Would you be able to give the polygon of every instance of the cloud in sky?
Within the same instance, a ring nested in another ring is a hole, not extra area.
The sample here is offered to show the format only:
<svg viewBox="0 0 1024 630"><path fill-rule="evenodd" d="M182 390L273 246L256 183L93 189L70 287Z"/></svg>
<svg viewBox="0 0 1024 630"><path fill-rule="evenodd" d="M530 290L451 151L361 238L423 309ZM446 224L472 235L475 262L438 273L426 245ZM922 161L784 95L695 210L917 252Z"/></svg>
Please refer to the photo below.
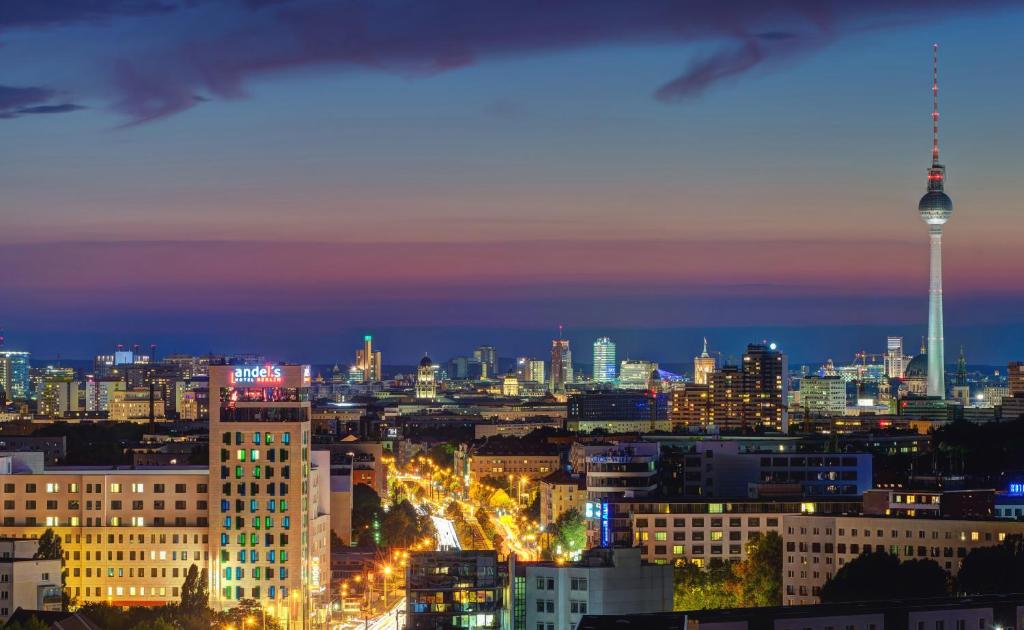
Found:
<svg viewBox="0 0 1024 630"><path fill-rule="evenodd" d="M564 0L558 3L462 0L341 2L336 0L227 0L215 3L198 0L110 0L33 2L16 0L0 8L0 21L8 30L21 27L41 28L130 17L154 20L185 16L143 48L106 65L108 98L114 108L136 123L189 110L206 97L243 98L247 82L258 75L312 67L351 68L423 76L456 69L489 58L602 45L657 44L698 45L712 47L654 91L657 98L668 102L697 95L715 84L775 62L821 48L851 31L905 17L925 18L1012 4L1006 0L983 0L968 4L955 0L864 0L854 3L836 0L730 0L653 0L630 2L615 0Z"/></svg>
<svg viewBox="0 0 1024 630"><path fill-rule="evenodd" d="M43 114L65 113L83 109L82 106L72 103L54 103L50 102L61 96L55 91L47 88L35 86L27 87L20 87L0 85L0 118L6 119L15 118L22 115Z"/></svg>

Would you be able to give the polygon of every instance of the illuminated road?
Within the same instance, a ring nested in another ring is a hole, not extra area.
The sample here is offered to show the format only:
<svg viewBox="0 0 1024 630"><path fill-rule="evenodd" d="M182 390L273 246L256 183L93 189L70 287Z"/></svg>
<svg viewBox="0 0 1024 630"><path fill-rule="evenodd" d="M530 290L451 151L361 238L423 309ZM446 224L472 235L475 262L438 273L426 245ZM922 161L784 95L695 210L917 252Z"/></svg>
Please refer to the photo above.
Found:
<svg viewBox="0 0 1024 630"><path fill-rule="evenodd" d="M451 520L436 516L431 516L437 535L438 550L445 548L454 549L460 549L462 548L453 524Z"/></svg>

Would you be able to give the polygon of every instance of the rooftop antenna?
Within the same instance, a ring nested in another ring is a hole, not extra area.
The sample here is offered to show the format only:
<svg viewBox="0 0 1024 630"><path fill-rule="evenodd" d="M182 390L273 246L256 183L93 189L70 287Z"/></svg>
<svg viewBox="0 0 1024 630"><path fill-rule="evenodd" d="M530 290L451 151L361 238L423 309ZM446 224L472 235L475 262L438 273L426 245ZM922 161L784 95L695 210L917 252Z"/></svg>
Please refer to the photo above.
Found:
<svg viewBox="0 0 1024 630"><path fill-rule="evenodd" d="M559 340L562 340L563 338L563 325L561 324L560 323L558 327L559 331Z"/></svg>

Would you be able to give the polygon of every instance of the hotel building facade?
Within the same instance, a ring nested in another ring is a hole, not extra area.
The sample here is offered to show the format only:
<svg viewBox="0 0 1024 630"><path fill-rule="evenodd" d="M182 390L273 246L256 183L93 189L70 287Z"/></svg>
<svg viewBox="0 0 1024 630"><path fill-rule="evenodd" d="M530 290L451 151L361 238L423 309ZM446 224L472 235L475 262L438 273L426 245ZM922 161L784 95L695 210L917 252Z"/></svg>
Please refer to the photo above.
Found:
<svg viewBox="0 0 1024 630"><path fill-rule="evenodd" d="M316 627L328 602L330 517L329 466L314 464L310 446L309 370L307 365L210 366L210 467L40 467L18 453L0 454L0 497L0 537L33 538L52 528L62 539L67 573L66 587L79 603L102 602L125 606L177 603L186 570L193 564L208 570L211 608L228 609L242 599L255 599L290 628Z"/></svg>

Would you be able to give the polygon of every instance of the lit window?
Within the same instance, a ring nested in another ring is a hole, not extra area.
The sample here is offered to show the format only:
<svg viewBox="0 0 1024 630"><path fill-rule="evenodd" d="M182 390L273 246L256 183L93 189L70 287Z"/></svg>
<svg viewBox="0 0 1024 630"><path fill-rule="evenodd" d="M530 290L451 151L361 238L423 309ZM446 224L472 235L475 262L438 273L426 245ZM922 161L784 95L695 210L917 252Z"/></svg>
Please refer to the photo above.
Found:
<svg viewBox="0 0 1024 630"><path fill-rule="evenodd" d="M59 492L59 485L55 483L46 483L46 493L54 493Z"/></svg>
<svg viewBox="0 0 1024 630"><path fill-rule="evenodd" d="M110 492L113 493L121 493L121 484L119 483L111 483L110 486Z"/></svg>

